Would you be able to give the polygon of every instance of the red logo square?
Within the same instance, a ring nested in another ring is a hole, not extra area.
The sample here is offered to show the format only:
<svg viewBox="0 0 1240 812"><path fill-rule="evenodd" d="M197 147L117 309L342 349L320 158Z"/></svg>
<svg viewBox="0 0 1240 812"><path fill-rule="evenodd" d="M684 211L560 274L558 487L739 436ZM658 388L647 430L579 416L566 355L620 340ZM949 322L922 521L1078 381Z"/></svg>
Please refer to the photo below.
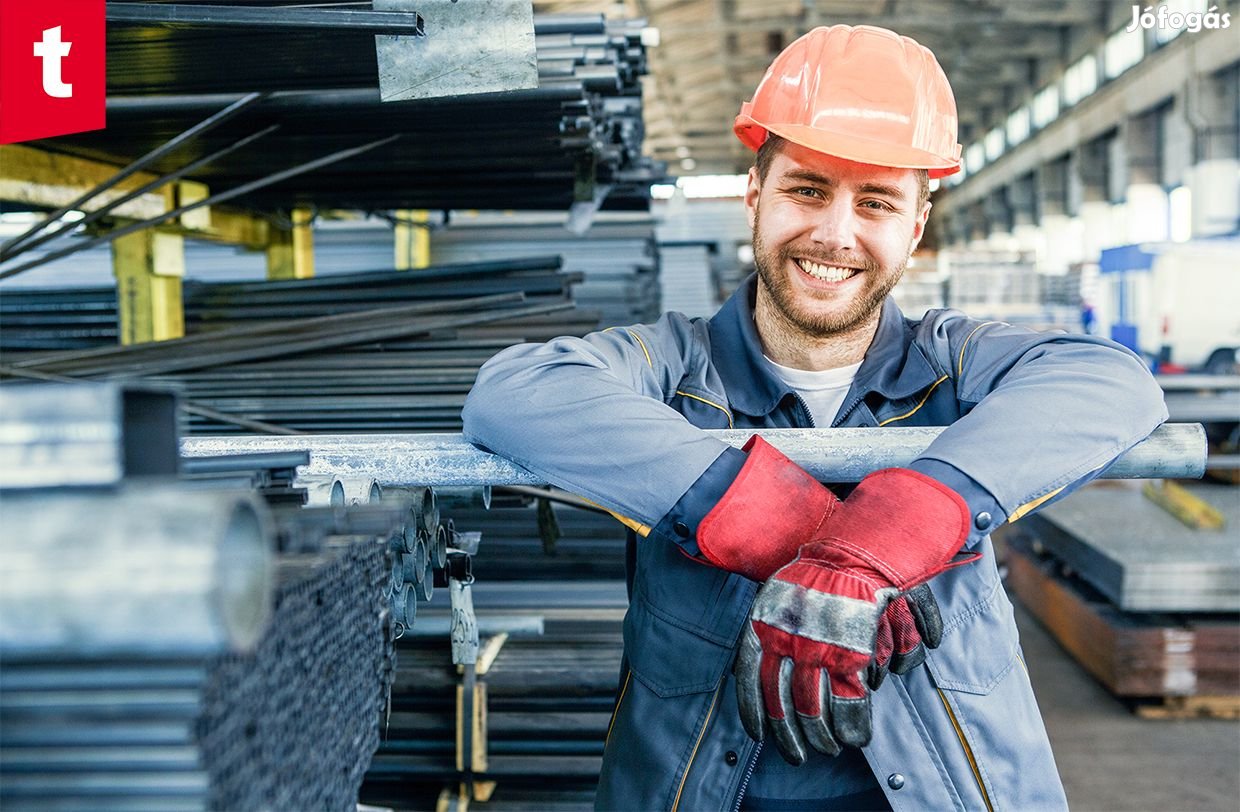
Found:
<svg viewBox="0 0 1240 812"><path fill-rule="evenodd" d="M9 143L103 128L106 124L106 65L105 0L0 0L0 143Z"/></svg>

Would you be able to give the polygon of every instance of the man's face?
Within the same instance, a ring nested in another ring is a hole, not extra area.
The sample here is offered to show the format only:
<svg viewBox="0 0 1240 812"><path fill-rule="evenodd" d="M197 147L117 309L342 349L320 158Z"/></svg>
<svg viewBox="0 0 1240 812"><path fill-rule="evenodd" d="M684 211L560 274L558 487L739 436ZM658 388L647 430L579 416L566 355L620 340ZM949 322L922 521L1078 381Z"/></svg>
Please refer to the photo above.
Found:
<svg viewBox="0 0 1240 812"><path fill-rule="evenodd" d="M753 237L754 254L761 284L775 309L807 337L824 338L846 332L871 318L902 274L914 247L921 237L931 204L919 204L917 179L914 170L873 166L831 157L785 141L762 182L751 168L745 202Z"/></svg>

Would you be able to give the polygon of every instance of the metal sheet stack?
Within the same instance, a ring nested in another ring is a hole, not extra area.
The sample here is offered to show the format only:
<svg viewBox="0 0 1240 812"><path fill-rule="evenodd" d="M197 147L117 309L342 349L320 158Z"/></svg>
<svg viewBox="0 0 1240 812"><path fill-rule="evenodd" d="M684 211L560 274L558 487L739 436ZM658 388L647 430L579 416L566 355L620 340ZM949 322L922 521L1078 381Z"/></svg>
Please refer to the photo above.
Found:
<svg viewBox="0 0 1240 812"><path fill-rule="evenodd" d="M1223 517L1222 528L1191 528L1124 483L1093 484L1007 529L1002 536L1008 550L1009 586L1076 659L1115 695L1169 703L1171 698L1205 698L1214 704L1206 710L1234 708L1240 693L1240 552L1236 548L1234 527L1240 519L1240 504L1234 484L1185 483L1179 499L1199 499Z"/></svg>
<svg viewBox="0 0 1240 812"><path fill-rule="evenodd" d="M1145 612L1240 612L1240 551L1233 531L1240 521L1240 492L1233 486L1193 482L1183 487L1224 514L1225 530L1192 529L1146 499L1140 489L1113 485L1089 487L1058 503L1043 509L1033 520L1043 545L1122 610Z"/></svg>

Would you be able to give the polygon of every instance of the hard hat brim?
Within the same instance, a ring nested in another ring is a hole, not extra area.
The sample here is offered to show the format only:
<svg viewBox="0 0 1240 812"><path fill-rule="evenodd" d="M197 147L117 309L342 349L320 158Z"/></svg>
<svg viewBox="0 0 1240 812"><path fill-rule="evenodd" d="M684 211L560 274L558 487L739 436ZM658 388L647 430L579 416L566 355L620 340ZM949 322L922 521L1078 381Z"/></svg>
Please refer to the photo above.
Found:
<svg viewBox="0 0 1240 812"><path fill-rule="evenodd" d="M793 124L763 125L744 113L736 117L733 129L739 140L755 152L771 133L811 150L858 163L895 168L926 169L930 178L940 178L959 172L960 160L950 161L927 151L908 146L897 146L890 143L861 138L854 134L842 134L814 127Z"/></svg>

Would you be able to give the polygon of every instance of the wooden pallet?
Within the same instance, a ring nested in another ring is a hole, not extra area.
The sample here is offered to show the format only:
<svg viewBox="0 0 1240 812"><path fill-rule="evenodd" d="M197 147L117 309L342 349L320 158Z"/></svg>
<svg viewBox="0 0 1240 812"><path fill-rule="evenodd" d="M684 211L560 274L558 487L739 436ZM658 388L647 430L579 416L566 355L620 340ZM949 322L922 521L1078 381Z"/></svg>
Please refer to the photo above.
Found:
<svg viewBox="0 0 1240 812"><path fill-rule="evenodd" d="M1240 616L1232 614L1204 614L1182 615L1122 612L1080 579L1064 575L1060 564L1051 557L1034 553L1032 540L1018 533L1007 534L1007 584L1024 606L1049 630L1059 643L1115 696L1127 698L1157 698L1160 703L1150 714L1199 713L1207 708L1224 709L1224 700L1240 702Z"/></svg>
<svg viewBox="0 0 1240 812"><path fill-rule="evenodd" d="M1193 718L1240 719L1240 696L1232 695L1222 696L1178 696L1164 697L1154 701L1135 702L1133 710L1139 717L1154 719L1189 719Z"/></svg>

